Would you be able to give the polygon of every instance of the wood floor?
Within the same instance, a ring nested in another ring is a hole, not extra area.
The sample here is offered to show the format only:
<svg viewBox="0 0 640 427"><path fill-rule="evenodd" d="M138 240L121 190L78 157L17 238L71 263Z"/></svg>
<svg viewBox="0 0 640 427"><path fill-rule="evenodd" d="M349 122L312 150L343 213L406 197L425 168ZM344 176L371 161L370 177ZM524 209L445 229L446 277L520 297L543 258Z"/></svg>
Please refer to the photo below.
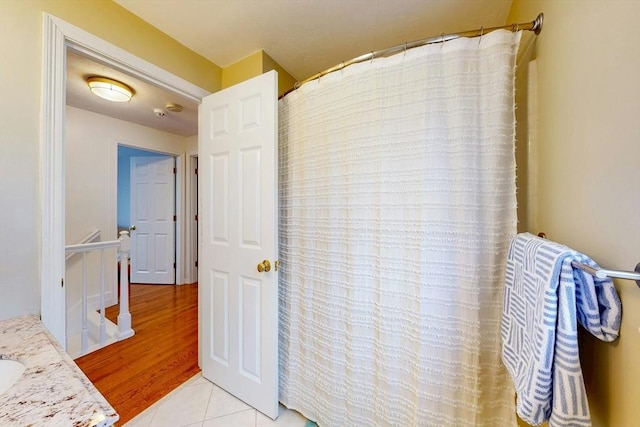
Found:
<svg viewBox="0 0 640 427"><path fill-rule="evenodd" d="M198 341L197 336L197 284L176 286L172 285L149 285L131 284L130 309L135 337L116 343L75 360L78 365L120 415L119 425L124 424L199 371L197 360ZM112 307L107 310L107 317L114 322L117 316L117 307Z"/></svg>

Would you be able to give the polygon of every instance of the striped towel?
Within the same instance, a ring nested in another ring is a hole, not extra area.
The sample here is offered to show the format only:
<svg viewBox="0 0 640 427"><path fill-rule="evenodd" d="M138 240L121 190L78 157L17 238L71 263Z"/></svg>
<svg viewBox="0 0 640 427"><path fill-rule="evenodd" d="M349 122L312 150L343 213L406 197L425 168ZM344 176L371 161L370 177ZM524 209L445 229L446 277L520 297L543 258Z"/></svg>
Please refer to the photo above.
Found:
<svg viewBox="0 0 640 427"><path fill-rule="evenodd" d="M539 238L527 232L516 236L511 242L506 271L506 282L502 322L502 359L514 383L517 394L517 412L522 419L533 425L539 425L548 419L550 426L591 426L591 422L578 351L577 321L593 335L604 341L612 341L617 338L621 319L621 305L611 279L598 279L583 271L572 267L571 262L577 261L595 268L599 268L593 260L563 245Z"/></svg>

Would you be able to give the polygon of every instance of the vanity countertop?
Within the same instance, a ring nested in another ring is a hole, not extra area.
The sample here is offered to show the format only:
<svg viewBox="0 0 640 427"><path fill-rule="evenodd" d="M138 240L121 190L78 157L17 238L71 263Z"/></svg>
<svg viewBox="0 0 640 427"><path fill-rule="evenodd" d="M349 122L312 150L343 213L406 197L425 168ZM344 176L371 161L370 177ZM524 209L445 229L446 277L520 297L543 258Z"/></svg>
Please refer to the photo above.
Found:
<svg viewBox="0 0 640 427"><path fill-rule="evenodd" d="M36 316L23 316L0 322L0 359L9 359L16 360L24 364L27 369L15 385L0 396L0 425L4 427L13 426L64 426L82 427L97 426L104 427L113 425L120 417L61 347Z"/></svg>

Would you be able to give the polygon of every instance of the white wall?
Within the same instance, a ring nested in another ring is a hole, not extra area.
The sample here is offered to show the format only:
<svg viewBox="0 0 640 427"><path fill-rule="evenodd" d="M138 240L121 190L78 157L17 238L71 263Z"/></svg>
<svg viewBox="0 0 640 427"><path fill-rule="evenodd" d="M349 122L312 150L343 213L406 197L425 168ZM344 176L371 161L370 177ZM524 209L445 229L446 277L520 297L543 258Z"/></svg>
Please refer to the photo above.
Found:
<svg viewBox="0 0 640 427"><path fill-rule="evenodd" d="M185 154L186 138L68 106L66 110L66 189L66 243L76 242L95 227L100 228L104 240L111 240L117 238L116 222L117 188L117 148L118 144L175 155Z"/></svg>
<svg viewBox="0 0 640 427"><path fill-rule="evenodd" d="M192 152L197 152L198 148L198 135L196 135L189 137L185 138L185 150L187 153Z"/></svg>
<svg viewBox="0 0 640 427"><path fill-rule="evenodd" d="M528 57L537 61L537 123L528 123L529 127L535 126L537 157L536 175L537 195L530 194L537 209L537 226L531 232L544 231L550 239L564 243L592 257L601 265L613 269L632 270L640 260L640 29L640 0L585 1L577 0L514 0L508 22L525 22L533 20L540 11L545 13L543 32L536 38L530 35L522 41ZM619 340L612 343L604 343L585 333L580 335L580 356L586 383L594 427L623 427L640 425L640 290L633 281L616 280L615 284L623 304L623 315ZM519 81L517 91L526 92L526 81ZM526 148L527 134L517 133L522 142ZM528 63L524 59L519 68L526 68Z"/></svg>

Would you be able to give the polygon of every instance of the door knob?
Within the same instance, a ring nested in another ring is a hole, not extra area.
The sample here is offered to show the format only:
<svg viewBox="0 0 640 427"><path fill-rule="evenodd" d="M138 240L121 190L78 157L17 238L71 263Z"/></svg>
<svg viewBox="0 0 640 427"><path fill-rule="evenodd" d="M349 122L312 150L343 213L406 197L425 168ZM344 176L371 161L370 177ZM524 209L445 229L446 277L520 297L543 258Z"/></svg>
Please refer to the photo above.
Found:
<svg viewBox="0 0 640 427"><path fill-rule="evenodd" d="M262 262L257 265L257 268L258 272L269 272L271 268L271 265L269 261L267 260L263 260Z"/></svg>
<svg viewBox="0 0 640 427"><path fill-rule="evenodd" d="M135 225L131 225L129 228L130 231L134 231L136 230L136 226Z"/></svg>

